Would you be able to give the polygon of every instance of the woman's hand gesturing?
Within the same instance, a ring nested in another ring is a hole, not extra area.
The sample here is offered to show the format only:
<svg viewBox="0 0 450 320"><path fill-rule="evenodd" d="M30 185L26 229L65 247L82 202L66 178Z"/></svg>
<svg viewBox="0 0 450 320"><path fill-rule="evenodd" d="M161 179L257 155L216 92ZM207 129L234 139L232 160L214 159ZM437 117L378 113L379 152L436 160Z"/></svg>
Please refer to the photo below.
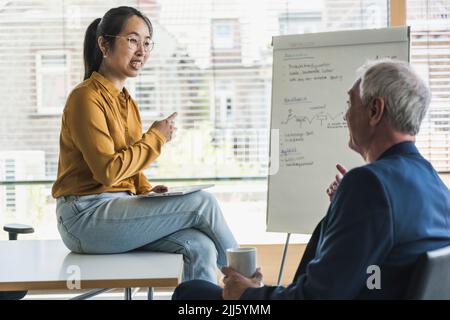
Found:
<svg viewBox="0 0 450 320"><path fill-rule="evenodd" d="M177 112L175 112L168 117L167 118L160 121L156 121L152 124L151 128L155 128L156 129L162 134L163 134L166 139L167 142L173 139L174 137L174 133L176 132L177 128L175 127L174 120L177 116Z"/></svg>

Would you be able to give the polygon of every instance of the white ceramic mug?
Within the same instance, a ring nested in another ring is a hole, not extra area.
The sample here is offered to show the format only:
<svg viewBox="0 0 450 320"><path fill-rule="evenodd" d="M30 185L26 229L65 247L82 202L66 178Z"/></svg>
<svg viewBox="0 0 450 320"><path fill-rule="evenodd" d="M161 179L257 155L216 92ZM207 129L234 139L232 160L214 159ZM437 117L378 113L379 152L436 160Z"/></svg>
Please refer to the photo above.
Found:
<svg viewBox="0 0 450 320"><path fill-rule="evenodd" d="M233 248L227 249L227 256L228 266L246 277L251 277L255 273L256 269L256 248L252 247L248 248Z"/></svg>

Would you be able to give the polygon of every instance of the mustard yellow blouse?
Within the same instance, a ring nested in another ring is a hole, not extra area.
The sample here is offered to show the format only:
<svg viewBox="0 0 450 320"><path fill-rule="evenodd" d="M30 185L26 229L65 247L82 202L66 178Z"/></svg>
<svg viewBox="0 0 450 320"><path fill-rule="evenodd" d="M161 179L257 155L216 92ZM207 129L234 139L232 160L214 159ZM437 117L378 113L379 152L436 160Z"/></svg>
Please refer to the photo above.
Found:
<svg viewBox="0 0 450 320"><path fill-rule="evenodd" d="M77 86L70 94L63 112L60 139L60 149L57 178L52 189L52 194L55 198L68 195L81 195L96 194L104 192L130 191L137 194L150 192L151 185L141 170L149 167L152 162L158 157L165 142L165 138L159 131L153 128L142 134L141 121L136 102L132 99L125 88L121 92L111 82L95 71L91 77Z"/></svg>

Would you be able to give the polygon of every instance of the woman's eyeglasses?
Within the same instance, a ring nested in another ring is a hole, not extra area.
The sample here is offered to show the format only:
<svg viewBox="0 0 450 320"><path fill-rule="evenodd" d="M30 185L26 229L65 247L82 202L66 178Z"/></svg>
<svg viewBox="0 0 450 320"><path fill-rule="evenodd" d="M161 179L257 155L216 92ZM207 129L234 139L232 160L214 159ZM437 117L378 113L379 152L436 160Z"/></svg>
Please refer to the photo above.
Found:
<svg viewBox="0 0 450 320"><path fill-rule="evenodd" d="M128 43L128 47L130 50L137 51L139 48L139 46L142 46L143 50L147 53L151 51L152 50L154 46L154 42L150 39L146 39L143 41L141 41L140 37L131 35L129 36L122 36L104 35L108 37L122 38L126 39Z"/></svg>

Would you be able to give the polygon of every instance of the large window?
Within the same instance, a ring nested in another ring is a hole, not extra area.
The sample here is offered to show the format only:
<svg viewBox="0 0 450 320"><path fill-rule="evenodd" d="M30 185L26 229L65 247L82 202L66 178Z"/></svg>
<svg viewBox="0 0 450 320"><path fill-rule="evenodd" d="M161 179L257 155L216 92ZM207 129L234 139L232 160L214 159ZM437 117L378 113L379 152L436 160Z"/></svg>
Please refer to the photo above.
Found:
<svg viewBox="0 0 450 320"><path fill-rule="evenodd" d="M418 139L418 143L423 153L433 164L436 169L442 172L450 172L450 0L408 0L407 5L407 24L411 26L411 61L428 82L432 92L432 100L430 110L422 126Z"/></svg>
<svg viewBox="0 0 450 320"><path fill-rule="evenodd" d="M155 120L176 111L180 113L178 138L167 147L164 154L146 173L153 178L265 177L267 172L268 135L271 83L271 39L272 35L343 29L381 27L387 26L387 1L340 1L330 0L310 2L303 1L255 0L251 1L199 0L186 1L182 0L112 1L107 2L78 0L44 0L40 1L9 1L0 3L0 73L3 81L0 89L2 96L2 113L7 115L6 130L15 134L1 137L1 147L6 150L39 150L45 153L46 178L56 177L60 117L67 94L83 78L82 47L85 29L92 20L103 15L111 7L126 4L137 7L149 16L154 26L155 48L146 66L138 78L130 80L127 85L140 105L145 130ZM187 155L182 160L178 154ZM191 148L199 142L199 148Z"/></svg>
<svg viewBox="0 0 450 320"><path fill-rule="evenodd" d="M59 143L60 117L67 94L83 78L82 44L85 30L89 23L101 16L111 7L126 5L137 7L151 18L154 28L155 47L146 66L139 77L130 80L127 85L140 106L144 131L155 121L175 111L179 113L177 138L166 147L163 154L146 173L152 179L229 178L231 182L219 182L215 192L232 227L243 242L262 241L258 236L249 235L243 228L251 223L263 233L265 222L266 180L268 155L272 65L271 36L285 34L384 27L388 26L389 0L328 0L314 1L282 0L152 0L97 1L76 0L0 1L0 157L0 176L4 180L53 180L56 175ZM413 26L412 59L429 81L434 93L433 106L421 134L420 145L438 170L449 171L449 125L448 64L448 2L410 0L408 22ZM5 185L0 187L0 224L20 216L38 218L39 223L54 222L54 203L49 194L50 182L46 185L30 187ZM34 203L34 209L20 205ZM248 223L241 221L243 211Z"/></svg>

